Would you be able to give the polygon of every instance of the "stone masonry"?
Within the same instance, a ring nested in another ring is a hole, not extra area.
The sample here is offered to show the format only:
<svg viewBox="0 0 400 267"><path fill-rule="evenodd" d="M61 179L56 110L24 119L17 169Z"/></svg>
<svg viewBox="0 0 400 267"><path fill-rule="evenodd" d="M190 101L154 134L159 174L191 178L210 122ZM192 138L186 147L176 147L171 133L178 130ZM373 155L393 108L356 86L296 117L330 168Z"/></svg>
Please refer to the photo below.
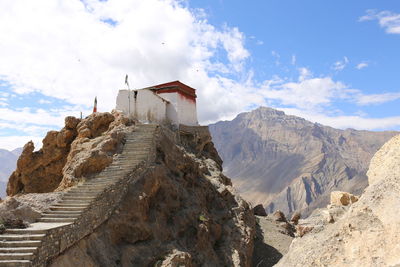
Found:
<svg viewBox="0 0 400 267"><path fill-rule="evenodd" d="M92 232L97 227L109 218L125 194L128 187L126 185L132 183L147 172L149 165L155 158L154 136L158 125L139 125L127 135L126 140L122 154L118 155L110 166L94 177L70 189L63 197L61 201L42 214L38 222L25 229L7 229L4 234L0 235L0 267L21 266L46 266L53 258L61 253L78 241Z"/></svg>

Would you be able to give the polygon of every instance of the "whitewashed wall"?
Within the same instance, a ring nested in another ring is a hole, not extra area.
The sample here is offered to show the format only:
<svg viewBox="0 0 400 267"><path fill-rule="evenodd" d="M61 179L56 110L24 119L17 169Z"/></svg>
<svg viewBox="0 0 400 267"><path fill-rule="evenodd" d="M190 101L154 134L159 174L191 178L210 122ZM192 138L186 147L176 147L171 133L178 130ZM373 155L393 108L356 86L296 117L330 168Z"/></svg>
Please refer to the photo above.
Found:
<svg viewBox="0 0 400 267"><path fill-rule="evenodd" d="M116 109L122 111L127 115L129 112L129 100L128 96L130 92L130 115L130 116L135 118L142 122L157 122L162 123L166 121L167 117L167 102L149 90L144 89L142 90L136 90L137 93L135 97L135 91L124 90L120 90L118 94L117 99Z"/></svg>
<svg viewBox="0 0 400 267"><path fill-rule="evenodd" d="M178 108L177 110L178 104L178 94L176 93L160 93L159 96L169 101L170 102L167 106L167 117L168 119L172 124L179 125Z"/></svg>
<svg viewBox="0 0 400 267"><path fill-rule="evenodd" d="M196 126L198 125L196 103L193 102L189 100L178 94L178 105L179 123L182 124L190 126Z"/></svg>
<svg viewBox="0 0 400 267"><path fill-rule="evenodd" d="M175 92L173 93L161 93L158 95L170 102L171 103L167 107L167 116L173 124L183 124L191 126L195 126L198 125L197 116L196 104L180 95L180 94Z"/></svg>

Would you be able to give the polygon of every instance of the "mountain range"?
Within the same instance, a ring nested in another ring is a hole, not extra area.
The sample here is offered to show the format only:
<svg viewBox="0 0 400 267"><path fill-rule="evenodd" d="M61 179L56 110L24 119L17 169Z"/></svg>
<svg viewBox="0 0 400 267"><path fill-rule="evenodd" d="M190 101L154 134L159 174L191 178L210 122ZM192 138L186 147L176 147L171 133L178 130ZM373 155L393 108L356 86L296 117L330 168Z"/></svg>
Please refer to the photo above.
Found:
<svg viewBox="0 0 400 267"><path fill-rule="evenodd" d="M22 148L18 148L11 151L6 150L4 149L0 149L0 163L1 161L0 168L0 198L4 198L6 195L6 190L8 179L13 171L15 170L17 160L22 151Z"/></svg>
<svg viewBox="0 0 400 267"><path fill-rule="evenodd" d="M243 197L254 204L263 204L268 212L272 212L278 209L289 214L299 210L306 216L314 209L328 204L330 191L341 190L350 192L354 194L361 194L363 190L368 184L366 173L370 160L374 154L385 142L398 133L393 131L380 132L362 131L351 129L341 130L308 121L299 117L287 115L281 111L265 107L261 107L253 111L239 114L233 121L221 121L209 126L210 131L217 149L224 162L224 171L232 180Z"/></svg>

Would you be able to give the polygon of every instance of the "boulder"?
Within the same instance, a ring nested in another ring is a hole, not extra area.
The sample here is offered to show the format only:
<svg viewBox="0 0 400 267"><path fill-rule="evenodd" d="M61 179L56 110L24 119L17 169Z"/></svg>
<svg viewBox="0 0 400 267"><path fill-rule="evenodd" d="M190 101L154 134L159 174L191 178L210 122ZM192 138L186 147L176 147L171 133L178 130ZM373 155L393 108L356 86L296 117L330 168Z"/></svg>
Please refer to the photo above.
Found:
<svg viewBox="0 0 400 267"><path fill-rule="evenodd" d="M301 217L301 213L299 212L295 212L292 216L290 221L295 225L297 225Z"/></svg>
<svg viewBox="0 0 400 267"><path fill-rule="evenodd" d="M332 191L330 197L330 204L333 205L342 206L340 205L346 206L350 204L354 203L358 201L358 197L355 196L349 193L340 191Z"/></svg>
<svg viewBox="0 0 400 267"><path fill-rule="evenodd" d="M286 218L283 212L279 210L278 210L273 213L273 217L275 221L283 222L287 222Z"/></svg>
<svg viewBox="0 0 400 267"><path fill-rule="evenodd" d="M258 204L260 205L256 205L253 209L253 211L254 215L261 216L267 216L267 214L262 204Z"/></svg>

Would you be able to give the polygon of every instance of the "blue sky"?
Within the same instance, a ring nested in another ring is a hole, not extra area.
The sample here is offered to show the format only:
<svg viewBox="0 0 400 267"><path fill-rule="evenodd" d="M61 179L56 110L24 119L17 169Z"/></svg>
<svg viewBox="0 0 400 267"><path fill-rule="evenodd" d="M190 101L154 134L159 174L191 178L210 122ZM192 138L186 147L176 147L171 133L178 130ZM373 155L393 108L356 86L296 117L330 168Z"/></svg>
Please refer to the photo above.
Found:
<svg viewBox="0 0 400 267"><path fill-rule="evenodd" d="M0 2L0 148L12 149L21 146L31 139L38 145L47 131L62 128L64 116L90 113L94 96L98 97L99 111L110 111L115 105L115 98L119 88L123 88L125 74L129 75L131 87L139 88L174 80L180 80L197 89L199 121L203 124L234 118L237 114L261 106L270 106L312 121L335 127L375 130L400 130L400 52L400 2L391 0L372 1L364 0L343 1L289 0L272 1L208 0L175 1L171 0L82 0L58 1L48 0L26 1Z"/></svg>

